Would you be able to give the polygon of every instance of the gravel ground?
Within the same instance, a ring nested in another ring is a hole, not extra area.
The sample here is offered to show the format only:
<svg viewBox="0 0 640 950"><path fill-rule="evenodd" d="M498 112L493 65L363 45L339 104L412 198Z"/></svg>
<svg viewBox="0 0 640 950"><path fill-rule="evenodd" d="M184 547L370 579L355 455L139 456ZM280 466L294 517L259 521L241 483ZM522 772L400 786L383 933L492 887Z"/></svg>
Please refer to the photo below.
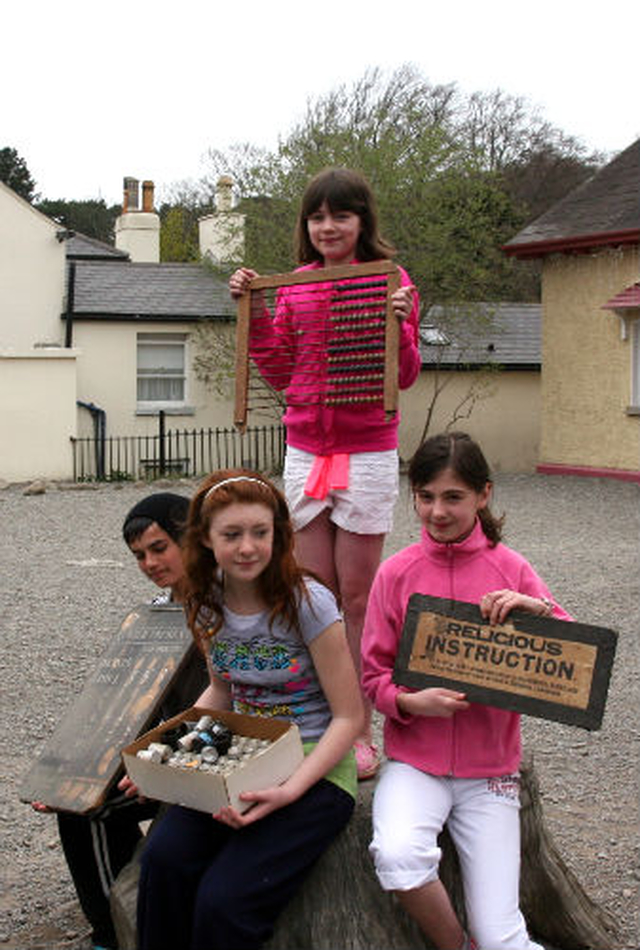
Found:
<svg viewBox="0 0 640 950"><path fill-rule="evenodd" d="M0 944L11 950L86 950L88 929L78 907L51 816L38 815L17 799L20 781L69 702L87 677L93 662L130 608L149 597L150 588L119 539L123 513L149 490L147 485L49 486L45 494L26 496L23 486L9 486L0 492L1 613L5 646L1 661L4 738L0 751L3 887L0 899ZM603 729L592 732L535 719L524 721L525 746L533 752L540 779L547 823L566 861L594 899L613 912L619 922L620 937L610 950L637 950L638 846L639 573L640 504L637 485L596 479L501 475L497 478L494 509L507 512L506 541L529 558L565 607L581 622L613 627L620 636ZM405 488L398 503L394 532L387 538L386 555L415 540L418 534ZM172 483L175 489L189 495L191 483Z"/></svg>

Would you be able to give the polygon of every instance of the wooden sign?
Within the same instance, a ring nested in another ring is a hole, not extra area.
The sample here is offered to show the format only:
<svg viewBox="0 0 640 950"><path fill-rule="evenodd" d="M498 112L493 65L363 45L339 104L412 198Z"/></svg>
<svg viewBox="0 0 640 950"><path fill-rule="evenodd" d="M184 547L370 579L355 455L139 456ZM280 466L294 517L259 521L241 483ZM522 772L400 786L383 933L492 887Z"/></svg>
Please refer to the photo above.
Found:
<svg viewBox="0 0 640 950"><path fill-rule="evenodd" d="M142 605L133 610L124 620L119 632L96 662L95 670L80 694L67 710L63 718L25 778L20 791L20 799L27 802L40 801L56 810L86 813L100 806L121 770L121 749L149 727L177 677L193 658L191 651L196 649L185 622L183 610L175 605L162 606Z"/></svg>
<svg viewBox="0 0 640 950"><path fill-rule="evenodd" d="M610 629L515 612L501 625L491 625L484 619L477 605L418 594L410 597L393 677L394 682L418 689L433 686L442 686L464 692L469 700L590 729L598 729L601 725L618 635Z"/></svg>

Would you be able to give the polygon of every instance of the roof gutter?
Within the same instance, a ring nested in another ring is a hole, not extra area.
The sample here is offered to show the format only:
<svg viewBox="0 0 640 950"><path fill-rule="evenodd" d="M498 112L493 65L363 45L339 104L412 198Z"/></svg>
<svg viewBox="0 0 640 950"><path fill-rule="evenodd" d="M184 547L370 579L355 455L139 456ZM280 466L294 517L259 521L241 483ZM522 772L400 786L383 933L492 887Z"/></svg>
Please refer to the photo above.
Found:
<svg viewBox="0 0 640 950"><path fill-rule="evenodd" d="M609 246L636 245L640 243L640 229L634 228L617 231L609 231L562 238L516 243L509 243L501 247L502 251L509 256L515 257L519 259L529 259L542 257L554 253L585 253L592 249Z"/></svg>
<svg viewBox="0 0 640 950"><path fill-rule="evenodd" d="M194 323L206 321L229 322L235 321L235 316L231 314L180 314L146 314L124 313L103 313L74 310L73 315L74 322L89 320L97 322L127 322L144 323L153 322L176 323Z"/></svg>

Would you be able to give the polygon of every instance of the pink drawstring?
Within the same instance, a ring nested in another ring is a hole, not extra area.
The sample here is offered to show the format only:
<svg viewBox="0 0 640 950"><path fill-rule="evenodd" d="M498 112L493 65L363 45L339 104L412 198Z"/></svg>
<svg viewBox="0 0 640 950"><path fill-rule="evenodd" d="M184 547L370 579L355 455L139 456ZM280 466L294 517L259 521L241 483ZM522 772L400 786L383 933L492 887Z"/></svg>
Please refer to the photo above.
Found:
<svg viewBox="0 0 640 950"><path fill-rule="evenodd" d="M313 465L306 482L304 490L305 495L320 500L324 499L330 490L348 489L349 485L349 454L336 454L327 456L316 456Z"/></svg>

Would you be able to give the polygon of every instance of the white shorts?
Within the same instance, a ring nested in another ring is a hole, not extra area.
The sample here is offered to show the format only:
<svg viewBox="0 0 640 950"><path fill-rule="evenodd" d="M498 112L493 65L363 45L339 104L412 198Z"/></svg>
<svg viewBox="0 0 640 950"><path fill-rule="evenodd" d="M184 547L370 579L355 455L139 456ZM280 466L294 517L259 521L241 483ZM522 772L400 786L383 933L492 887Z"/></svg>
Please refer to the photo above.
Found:
<svg viewBox="0 0 640 950"><path fill-rule="evenodd" d="M287 446L284 469L284 487L295 530L301 530L326 508L330 508L330 519L340 528L358 534L385 534L392 528L393 512L399 489L399 467L397 450L356 453L349 455L349 487L345 489L331 489L324 499L316 499L305 495L304 488L316 456L311 453Z"/></svg>
<svg viewBox="0 0 640 950"><path fill-rule="evenodd" d="M438 879L438 869L441 853L438 843L438 834L446 822L460 859L469 929L480 950L543 950L539 945L530 940L519 905L520 835L518 776L509 775L495 778L469 779L434 776L397 761L388 761L383 768L375 791L373 807L374 835L370 848L380 882L384 890L413 890Z"/></svg>

